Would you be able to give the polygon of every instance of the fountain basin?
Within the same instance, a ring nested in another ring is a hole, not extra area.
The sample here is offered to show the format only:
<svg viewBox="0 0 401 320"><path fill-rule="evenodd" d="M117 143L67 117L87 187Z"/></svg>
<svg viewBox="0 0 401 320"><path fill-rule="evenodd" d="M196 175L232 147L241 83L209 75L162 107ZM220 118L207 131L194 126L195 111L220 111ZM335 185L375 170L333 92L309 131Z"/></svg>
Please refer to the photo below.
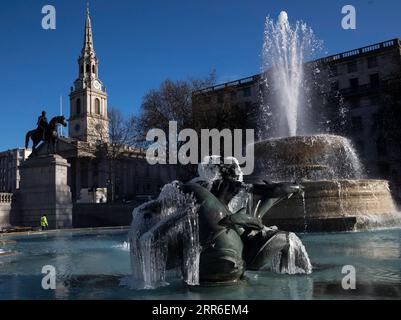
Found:
<svg viewBox="0 0 401 320"><path fill-rule="evenodd" d="M363 167L350 141L346 138L340 136L323 134L312 136L299 136L283 138L271 139L255 143L255 167L254 174L249 177L250 182L259 183L263 180L272 182L295 181L303 185L305 192L279 204L270 211L264 218L264 223L268 225L276 225L282 230L296 232L323 232L348 231L388 227L400 226L401 222L391 195L388 181L363 179Z"/></svg>
<svg viewBox="0 0 401 320"><path fill-rule="evenodd" d="M255 154L257 157L267 153L271 154L272 149L277 158L284 161L300 163L308 162L316 156L318 155L330 153L342 148L347 143L347 139L343 137L334 135L317 135L313 136L297 136L281 138L275 138L255 143ZM296 148L289 147L296 145Z"/></svg>
<svg viewBox="0 0 401 320"><path fill-rule="evenodd" d="M321 134L322 135L304 136L299 136L271 139L266 140L255 143L254 150L256 162L254 179L259 178L275 181L299 181L303 179L314 180L353 179L360 179L363 175L363 169L356 153L353 148L351 143L347 138L335 135Z"/></svg>
<svg viewBox="0 0 401 320"><path fill-rule="evenodd" d="M384 180L329 180L325 181L309 181L301 183L305 187L304 195L298 195L286 201L281 202L268 213L264 218L264 223L268 225L277 225L280 229L285 230L303 232L317 232L350 231L384 227L393 227L399 225L400 219L395 205L390 192L388 182Z"/></svg>

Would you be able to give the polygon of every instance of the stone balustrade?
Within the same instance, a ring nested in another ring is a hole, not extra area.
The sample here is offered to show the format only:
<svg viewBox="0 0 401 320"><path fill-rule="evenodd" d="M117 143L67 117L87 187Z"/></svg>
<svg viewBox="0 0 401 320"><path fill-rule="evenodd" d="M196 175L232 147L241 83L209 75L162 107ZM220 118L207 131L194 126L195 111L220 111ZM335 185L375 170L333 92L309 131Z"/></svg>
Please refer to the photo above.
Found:
<svg viewBox="0 0 401 320"><path fill-rule="evenodd" d="M12 202L12 200L13 194L11 193L0 193L0 203L2 204L6 203L7 204Z"/></svg>

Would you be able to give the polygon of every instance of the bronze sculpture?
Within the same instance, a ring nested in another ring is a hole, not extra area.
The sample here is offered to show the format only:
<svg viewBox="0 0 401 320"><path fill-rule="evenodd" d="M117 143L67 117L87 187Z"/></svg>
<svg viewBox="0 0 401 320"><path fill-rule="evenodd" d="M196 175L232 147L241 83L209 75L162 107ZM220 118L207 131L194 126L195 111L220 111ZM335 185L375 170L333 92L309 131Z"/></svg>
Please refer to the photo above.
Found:
<svg viewBox="0 0 401 320"><path fill-rule="evenodd" d="M47 143L47 152L48 154L52 153L56 153L56 147L59 136L57 130L57 126L61 125L65 127L67 126L67 122L64 116L57 116L52 118L50 122L45 121L41 121L41 116L39 119L38 124L38 128L30 131L26 135L25 144L25 148L28 148L30 139L33 143L32 151L32 155L36 155L36 149L40 142L44 142Z"/></svg>
<svg viewBox="0 0 401 320"><path fill-rule="evenodd" d="M236 170L240 168L236 163L215 165L219 172L219 177L209 181L197 178L187 183L175 182L168 188L179 195L176 200L170 200L161 195L158 199L145 204L134 211L130 235L131 253L131 261L136 281L144 281L147 288L165 282L165 271L169 269L180 268L184 278L188 284L207 283L234 282L242 278L246 270L270 270L282 273L310 273L312 269L306 251L299 239L293 234L264 226L261 219L275 204L302 191L302 186L289 183L276 184L264 182L253 184L245 184L240 180ZM198 277L194 282L188 274L189 263L195 263L197 259L188 259L188 255L199 253ZM187 222L189 214L194 218L194 222ZM193 229L196 231L188 234L188 229ZM189 243L198 248L191 249ZM237 204L233 205L235 199Z"/></svg>

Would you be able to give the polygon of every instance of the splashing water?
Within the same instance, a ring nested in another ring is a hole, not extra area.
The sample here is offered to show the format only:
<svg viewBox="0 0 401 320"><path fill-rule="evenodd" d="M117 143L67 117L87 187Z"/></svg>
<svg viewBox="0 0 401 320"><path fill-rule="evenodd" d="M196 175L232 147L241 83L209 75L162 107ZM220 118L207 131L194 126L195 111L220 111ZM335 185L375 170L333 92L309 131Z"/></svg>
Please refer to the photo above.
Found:
<svg viewBox="0 0 401 320"><path fill-rule="evenodd" d="M128 242L125 241L121 244L119 244L112 247L123 251L128 251L130 250L130 246Z"/></svg>
<svg viewBox="0 0 401 320"><path fill-rule="evenodd" d="M261 69L264 79L264 91L269 91L271 88L275 93L280 116L278 129L281 131L276 132L276 136L294 136L298 134L300 122L304 113L303 106L301 102L303 94L307 91L304 87L304 64L305 60L313 58L322 48L322 41L316 39L313 30L301 21L297 21L293 26L289 22L287 12L283 11L280 14L276 23L269 17L266 18L262 56L262 65ZM265 117L271 115L270 105L263 102L261 118L265 122Z"/></svg>
<svg viewBox="0 0 401 320"><path fill-rule="evenodd" d="M302 231L306 232L308 228L307 219L307 215L306 202L305 191L302 191L301 194L303 210L304 216L303 215L304 223L304 230Z"/></svg>
<svg viewBox="0 0 401 320"><path fill-rule="evenodd" d="M133 274L130 286L139 289L153 289L162 286L167 285L166 278L168 266L168 260L173 257L173 265L171 269L181 270L185 282L189 285L199 285L199 264L201 248L199 242L198 208L193 197L180 192L176 183L170 183L163 188L157 200L142 205L134 210L130 234L131 262ZM169 252L169 248L178 248L180 241L182 245L182 252Z"/></svg>
<svg viewBox="0 0 401 320"><path fill-rule="evenodd" d="M288 233L289 246L288 251L284 254L288 255L284 259L282 250L274 256L272 260L272 271L281 274L288 274L292 275L299 274L311 274L313 268L306 250L301 240L293 233Z"/></svg>

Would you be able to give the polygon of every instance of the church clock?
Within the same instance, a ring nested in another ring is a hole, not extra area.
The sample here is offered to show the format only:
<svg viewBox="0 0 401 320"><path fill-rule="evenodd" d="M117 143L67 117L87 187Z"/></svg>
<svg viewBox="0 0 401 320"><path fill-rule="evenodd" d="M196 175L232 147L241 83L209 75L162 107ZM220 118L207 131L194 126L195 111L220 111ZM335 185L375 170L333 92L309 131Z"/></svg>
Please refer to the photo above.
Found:
<svg viewBox="0 0 401 320"><path fill-rule="evenodd" d="M99 81L97 80L96 79L93 83L93 87L97 90L101 90L102 87Z"/></svg>

